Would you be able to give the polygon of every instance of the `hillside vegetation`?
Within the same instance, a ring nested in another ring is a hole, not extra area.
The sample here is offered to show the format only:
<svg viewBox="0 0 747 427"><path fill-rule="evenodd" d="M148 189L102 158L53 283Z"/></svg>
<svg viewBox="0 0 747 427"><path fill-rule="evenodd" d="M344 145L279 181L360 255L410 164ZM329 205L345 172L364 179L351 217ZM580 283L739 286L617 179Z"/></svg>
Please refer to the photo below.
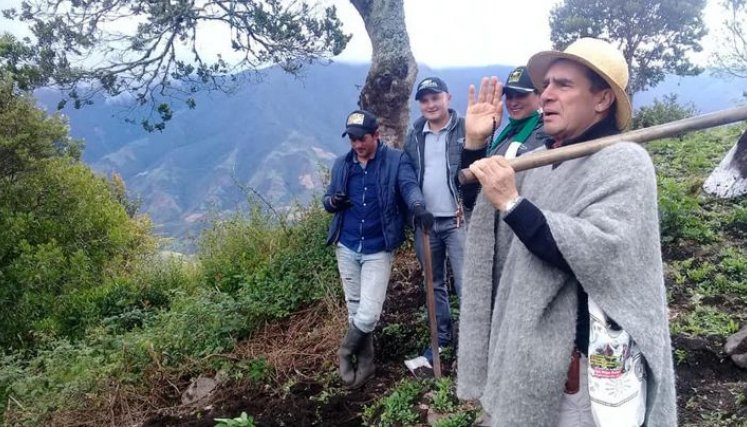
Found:
<svg viewBox="0 0 747 427"><path fill-rule="evenodd" d="M417 425L432 422L442 426L467 426L478 413L473 403L456 401L452 377L437 381L413 379L401 362L428 342L418 270L409 244L399 251L382 321L375 333L378 371L376 379L359 391L345 392L336 375L334 354L346 320L332 249L323 246L329 217L316 203L295 209L293 221L278 217L253 200L250 209L228 218L214 219L201 236L195 258L158 254L147 219L135 216L121 181L99 178L78 161L64 124L37 111L27 99L5 96L2 113L16 115L1 121L0 147L19 159L13 173L0 177L0 301L0 339L5 350L0 357L0 410L6 426L216 425L219 417L225 425L241 426L260 425ZM725 338L745 323L747 312L747 200L716 200L700 194L703 180L734 142L744 127L735 125L648 144L658 169L661 225L682 426L739 426L747 416L747 372L738 369L721 351ZM219 384L213 394L195 402L182 400L186 390L199 378L215 378ZM44 142L36 152L25 150L31 140ZM447 372L452 368L453 354L444 354Z"/></svg>

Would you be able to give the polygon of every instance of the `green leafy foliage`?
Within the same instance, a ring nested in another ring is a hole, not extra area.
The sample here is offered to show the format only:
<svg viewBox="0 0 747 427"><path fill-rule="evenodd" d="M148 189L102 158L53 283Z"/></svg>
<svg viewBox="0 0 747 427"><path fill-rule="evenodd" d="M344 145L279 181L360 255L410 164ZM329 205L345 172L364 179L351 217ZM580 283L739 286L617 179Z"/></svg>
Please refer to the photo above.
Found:
<svg viewBox="0 0 747 427"><path fill-rule="evenodd" d="M82 143L69 138L68 127L64 120L58 116L49 116L37 107L31 97L16 94L12 83L7 76L0 81L0 179L4 181L13 181L20 179L19 174L29 173L40 166L42 160L66 156L77 161L81 157ZM0 49L2 49L2 39L0 39Z"/></svg>
<svg viewBox="0 0 747 427"><path fill-rule="evenodd" d="M675 267L685 266L685 276L688 281L693 283L697 286L694 291L703 296L710 297L728 294L747 299L747 257L742 249L727 247L714 256L714 262L689 259L681 263L676 263ZM686 282L681 279L681 284Z"/></svg>
<svg viewBox="0 0 747 427"><path fill-rule="evenodd" d="M95 176L88 168L80 164L71 164L63 158L42 163L36 172L4 187L0 195L0 253L3 261L0 265L0 294L17 309L0 316L0 323L6 327L2 342L6 344L25 345L29 331L24 327L47 317L55 332L74 335L77 324L69 324L72 318L83 319L91 318L85 312L72 309L80 293L85 293L100 285L109 272L137 256L137 251L147 246L149 239L149 226L147 222L135 220L128 217L122 205L112 198L105 180Z"/></svg>
<svg viewBox="0 0 747 427"><path fill-rule="evenodd" d="M604 0L565 0L552 9L550 16L551 37L554 48L562 50L578 37L594 37L606 39L617 45L624 54L630 73L629 85L631 94L644 90L661 82L666 74L689 75L699 74L702 70L690 62L687 53L702 51L700 41L707 32L703 19L704 0L642 0L626 1Z"/></svg>
<svg viewBox="0 0 747 427"><path fill-rule="evenodd" d="M659 191L663 246L671 332L680 348L674 349L673 356L679 370L704 369L708 366L699 349L692 348L682 336L695 336L704 338L701 342L708 343L708 349L717 355L724 340L744 325L747 305L747 257L745 235L743 230L745 198L724 200L706 195L699 189L704 179L722 159L744 130L744 126L738 125L684 135L680 138L657 141L647 145L653 155L659 179ZM717 405L713 405L698 386L697 390L683 393L682 426L714 426L739 425L729 414L739 413L741 407L721 397ZM735 386L740 392L745 387L740 381ZM677 379L687 382L687 374ZM721 394L725 391L721 381L719 387Z"/></svg>
<svg viewBox="0 0 747 427"><path fill-rule="evenodd" d="M264 213L255 206L248 218L236 217L220 222L204 233L200 246L200 256L205 272L205 279L209 285L235 296L245 304L246 314L251 322L257 323L286 316L298 309L301 304L321 298L330 292L329 284L336 283L336 265L333 252L320 243L326 240L326 226L330 218L317 203L299 212L303 220L290 225L276 219L270 213ZM334 292L339 292L339 287L333 287Z"/></svg>
<svg viewBox="0 0 747 427"><path fill-rule="evenodd" d="M740 131L739 127L731 127L704 132L691 133L680 138L659 140L647 145L657 168L660 223L663 244L674 244L680 242L711 243L718 240L722 224L731 222L740 224L739 210L735 211L731 208L722 209L723 202L711 199L702 194L701 187L705 178L734 143Z"/></svg>
<svg viewBox="0 0 747 427"><path fill-rule="evenodd" d="M58 117L49 117L25 97L14 95L5 84L0 92L0 150L2 154L0 178L0 302L15 309L0 311L0 345L7 349L26 347L33 344L35 334L80 336L86 323L102 319L91 300L102 296L102 289L96 289L151 246L150 225L146 218L130 218L121 202L115 197L107 180L94 174L88 167L77 161L80 146L69 138L66 124Z"/></svg>
<svg viewBox="0 0 747 427"><path fill-rule="evenodd" d="M677 365L681 365L682 364L687 360L687 355L688 357L687 351L682 349L677 348L673 350L674 359Z"/></svg>
<svg viewBox="0 0 747 427"><path fill-rule="evenodd" d="M461 412L459 413L451 414L445 417L439 419L434 423L434 427L469 427L473 425L474 418L475 418L473 414L469 412Z"/></svg>
<svg viewBox="0 0 747 427"><path fill-rule="evenodd" d="M445 427L466 427L472 425L477 411L471 404L460 404L456 396L455 384L453 379L448 377L432 380L415 380L407 379L402 381L385 395L372 404L364 407L363 418L364 424L372 426L390 426L419 425L422 420L420 410L422 404L429 404L431 410L439 415L435 425Z"/></svg>
<svg viewBox="0 0 747 427"><path fill-rule="evenodd" d="M253 418L254 417L248 416L246 412L242 412L240 416L235 418L230 419L224 418L217 418L214 420L218 422L214 427L254 427L255 425Z"/></svg>
<svg viewBox="0 0 747 427"><path fill-rule="evenodd" d="M698 111L692 103L682 105L677 100L677 95L673 93L668 95L664 95L662 100L655 98L652 105L640 107L634 114L632 128L638 129L657 125L683 119L695 115Z"/></svg>
<svg viewBox="0 0 747 427"><path fill-rule="evenodd" d="M719 335L723 336L727 336L737 332L739 328L738 322L730 315L710 306L702 305L697 305L694 310L683 317L675 320L670 324L670 329L673 334L678 334L682 333L697 336Z"/></svg>
<svg viewBox="0 0 747 427"><path fill-rule="evenodd" d="M166 122L173 117L172 99L189 108L195 108L194 93L201 90L233 90L241 71L257 72L268 64L275 64L292 73L298 73L304 65L339 54L350 39L343 31L334 6L320 8L303 1L294 2L245 0L224 2L213 0L196 4L185 2L156 2L137 0L110 2L49 0L36 2L22 2L19 7L3 10L4 18L27 23L35 41L20 41L7 37L0 39L0 76L9 75L25 90L52 84L64 89L68 94L59 104L63 108L70 100L76 109L91 104L94 94L102 92L112 96L128 93L138 106L150 105L150 110L140 122L147 131L163 130ZM235 56L207 55L198 42L204 32L214 30L216 26L222 26L232 34L224 39L224 49L242 53ZM187 57L179 52L191 52Z"/></svg>
<svg viewBox="0 0 747 427"><path fill-rule="evenodd" d="M299 211L293 223L281 223L264 214L253 216L235 216L229 221L217 222L205 234L200 256L205 265L216 266L230 265L229 259L239 260L242 251L258 249L256 256L244 256L248 261L231 271L241 278L234 282L226 282L215 276L218 270L210 270L185 259L166 257L141 259L129 274L109 281L103 286L91 288L88 299L91 318L104 316L99 326L89 325L85 336L75 341L53 337L39 344L36 354L15 354L0 370L0 398L11 396L24 407L10 405L11 412L6 418L18 424L44 425L59 407L71 410L95 403L113 383L133 389L133 393L147 393L149 372L176 379L198 372L224 370L233 378L248 378L255 382L263 382L272 376L272 369L264 358L240 361L215 356L231 351L239 340L248 336L268 321L280 318L331 292L329 286L338 282L333 252L323 245L329 215L316 206Z"/></svg>
<svg viewBox="0 0 747 427"><path fill-rule="evenodd" d="M426 385L423 381L405 380L398 385L386 396L364 409L363 417L364 425L386 427L391 427L403 425L411 425L416 423L420 417L419 413L415 410L414 406L418 399L425 389Z"/></svg>
<svg viewBox="0 0 747 427"><path fill-rule="evenodd" d="M435 380L435 389L432 394L432 407L436 412L446 413L454 411L456 407L456 400L454 390L454 384L452 379L447 377L443 377Z"/></svg>
<svg viewBox="0 0 747 427"><path fill-rule="evenodd" d="M740 206L735 206L734 208L726 220L726 224L725 228L737 237L741 237L742 238L747 237L747 208Z"/></svg>
<svg viewBox="0 0 747 427"><path fill-rule="evenodd" d="M12 83L10 87L14 86L24 91L29 91L46 84L47 80L42 64L35 64L34 60L36 53L34 49L29 44L8 33L0 34L0 80Z"/></svg>
<svg viewBox="0 0 747 427"><path fill-rule="evenodd" d="M686 183L682 183L670 178L660 178L659 183L659 204L660 226L663 241L668 242L683 239L693 240L699 242L709 242L715 240L715 235L708 223L703 221L699 214L700 210L700 200L697 195L692 195L689 187Z"/></svg>

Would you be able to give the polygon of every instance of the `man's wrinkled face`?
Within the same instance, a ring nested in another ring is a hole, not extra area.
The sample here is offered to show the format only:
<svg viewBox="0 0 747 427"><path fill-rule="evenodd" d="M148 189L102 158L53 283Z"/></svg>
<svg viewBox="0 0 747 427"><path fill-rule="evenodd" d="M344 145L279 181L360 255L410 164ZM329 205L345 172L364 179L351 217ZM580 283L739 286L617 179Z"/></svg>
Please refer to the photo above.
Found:
<svg viewBox="0 0 747 427"><path fill-rule="evenodd" d="M586 68L578 63L565 60L559 60L552 64L546 73L540 98L543 111L544 131L555 140L562 141L577 137L595 123L601 120L600 116L609 109L610 97L614 102L614 96L609 89L604 89L594 93L591 89L591 82L586 74Z"/></svg>
<svg viewBox="0 0 747 427"><path fill-rule="evenodd" d="M534 112L538 110L540 105L540 96L533 92L525 93L505 89L505 100L504 104L510 117L515 120L520 120L529 116Z"/></svg>
<svg viewBox="0 0 747 427"><path fill-rule="evenodd" d="M451 97L450 93L444 92L438 93L426 93L421 96L419 100L419 104L421 113L426 120L430 122L440 123L448 120L449 114L449 104Z"/></svg>
<svg viewBox="0 0 747 427"><path fill-rule="evenodd" d="M372 133L367 133L360 137L349 135L349 139L351 144L352 149L356 152L357 157L359 161L367 161L374 157L377 148L379 135L379 131Z"/></svg>

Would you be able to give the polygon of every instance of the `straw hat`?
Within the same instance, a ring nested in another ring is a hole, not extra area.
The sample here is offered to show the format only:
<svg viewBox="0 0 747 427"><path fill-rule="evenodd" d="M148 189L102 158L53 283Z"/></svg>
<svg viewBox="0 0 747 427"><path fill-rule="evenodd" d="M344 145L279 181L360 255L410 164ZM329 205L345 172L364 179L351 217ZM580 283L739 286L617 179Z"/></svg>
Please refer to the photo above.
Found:
<svg viewBox="0 0 747 427"><path fill-rule="evenodd" d="M567 47L563 52L555 51L545 51L537 53L530 58L527 65L533 84L541 90L546 73L553 62L559 59L565 59L582 64L594 71L607 82L614 93L617 101L616 114L616 123L619 130L624 130L629 125L632 115L632 108L630 100L625 91L629 77L627 64L621 52L609 43L600 39L590 38L580 38Z"/></svg>

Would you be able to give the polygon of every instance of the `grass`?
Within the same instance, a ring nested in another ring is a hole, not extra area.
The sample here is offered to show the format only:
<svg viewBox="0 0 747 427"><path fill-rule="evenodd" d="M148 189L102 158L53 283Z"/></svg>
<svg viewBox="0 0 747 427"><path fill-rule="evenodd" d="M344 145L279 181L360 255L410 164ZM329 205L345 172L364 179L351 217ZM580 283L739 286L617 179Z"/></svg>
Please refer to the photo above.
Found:
<svg viewBox="0 0 747 427"><path fill-rule="evenodd" d="M728 336L739 331L739 323L730 315L721 311L716 307L705 305L697 305L693 311L671 322L670 327L672 334L684 334L696 336L708 336L713 335Z"/></svg>

